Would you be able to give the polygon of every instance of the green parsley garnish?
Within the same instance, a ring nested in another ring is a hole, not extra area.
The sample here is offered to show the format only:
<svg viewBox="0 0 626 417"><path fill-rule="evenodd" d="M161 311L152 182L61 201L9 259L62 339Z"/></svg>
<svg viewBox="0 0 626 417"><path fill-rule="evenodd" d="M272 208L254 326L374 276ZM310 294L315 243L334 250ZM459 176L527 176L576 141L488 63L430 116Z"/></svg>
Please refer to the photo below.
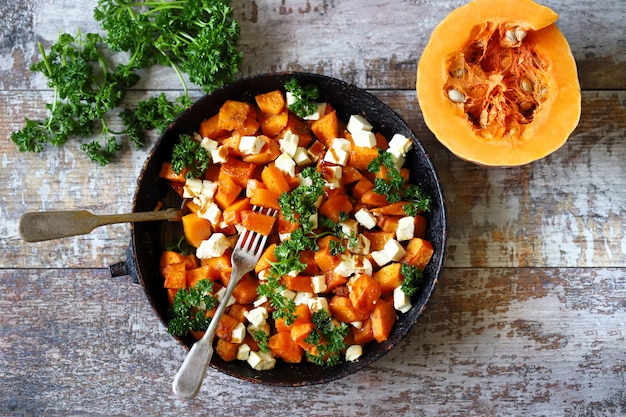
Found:
<svg viewBox="0 0 626 417"><path fill-rule="evenodd" d="M172 153L172 167L173 171L179 174L186 168L190 170L185 174L187 178L197 178L201 176L208 167L211 160L208 151L200 145L201 144L190 135L186 134L180 134L179 141L174 147Z"/></svg>
<svg viewBox="0 0 626 417"><path fill-rule="evenodd" d="M285 83L285 89L294 96L295 102L289 105L289 110L290 110L300 117L303 118L312 114L317 110L319 104L315 101L319 98L319 92L317 86L311 85L301 86L295 78L291 79Z"/></svg>
<svg viewBox="0 0 626 417"><path fill-rule="evenodd" d="M267 333L265 331L261 330L256 330L258 331L254 331L253 336L254 340L258 342L259 346L259 350L266 353L270 351L268 343L269 343L269 337Z"/></svg>
<svg viewBox="0 0 626 417"><path fill-rule="evenodd" d="M307 352L306 355L314 364L332 366L337 365L341 359L341 351L346 348L345 338L349 329L346 323L341 323L338 327L334 324L331 317L325 309L316 310L312 315L312 321L315 326L313 330L306 338L305 342L316 346L317 354Z"/></svg>
<svg viewBox="0 0 626 417"><path fill-rule="evenodd" d="M422 271L418 268L412 265L402 263L400 270L403 280L401 287L402 290L406 295L411 296L415 295L419 289L423 276Z"/></svg>
<svg viewBox="0 0 626 417"><path fill-rule="evenodd" d="M303 169L301 173L302 177L310 179L312 185L300 185L290 192L281 194L278 201L283 215L285 219L294 222L300 222L306 233L310 232L312 228L312 224L309 219L319 211L315 205L319 198L323 196L325 183L321 173L311 166Z"/></svg>
<svg viewBox="0 0 626 417"><path fill-rule="evenodd" d="M213 282L207 279L197 281L196 286L186 289L179 289L176 293L172 306L170 310L172 317L168 325L168 332L175 336L184 336L190 331L205 331L208 327L211 321L210 317L205 317L206 311L213 309L217 304L217 300L211 295L213 291Z"/></svg>

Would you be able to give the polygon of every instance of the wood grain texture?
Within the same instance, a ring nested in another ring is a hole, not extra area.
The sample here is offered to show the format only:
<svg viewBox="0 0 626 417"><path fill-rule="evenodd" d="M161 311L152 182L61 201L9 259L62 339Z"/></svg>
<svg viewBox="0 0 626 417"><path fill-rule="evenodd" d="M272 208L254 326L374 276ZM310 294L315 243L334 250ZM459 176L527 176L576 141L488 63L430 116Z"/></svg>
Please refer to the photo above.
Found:
<svg viewBox="0 0 626 417"><path fill-rule="evenodd" d="M113 279L103 270L58 270L0 271L0 376L0 408L9 415L32 416L120 416L143 415L176 416L182 415L269 416L442 416L499 416L508 415L613 416L625 412L624 360L626 283L623 269L499 269L453 269L445 269L437 291L424 316L397 348L363 371L326 385L296 388L256 387L211 370L198 398L192 402L178 401L170 391L171 379L183 358L184 349L172 340L149 307L140 287L124 279Z"/></svg>
<svg viewBox="0 0 626 417"><path fill-rule="evenodd" d="M8 136L22 126L24 117L42 117L51 94L43 78L30 74L28 65L39 58L36 41L49 46L59 31L98 31L91 13L98 0L0 0L0 303L0 416L133 416L137 415L314 416L626 416L626 105L626 7L623 1L540 0L560 14L557 24L568 39L577 62L583 94L581 122L567 143L551 156L524 167L490 170L459 160L437 142L423 122L414 89L417 62L432 30L449 12L466 0L232 0L242 31L241 48L245 55L241 76L277 71L304 70L336 77L368 89L396 110L419 136L431 156L443 184L449 219L445 269L425 314L399 346L364 371L325 385L292 389L251 385L211 370L198 398L192 402L179 401L171 394L170 383L185 353L155 316L140 285L132 283L129 277L111 278L107 266L125 259L131 233L127 224L102 227L85 236L35 244L22 243L17 232L18 219L24 211L86 208L96 213L130 211L137 177L157 135L151 134L143 150L129 149L114 166L102 168L84 159L77 143L35 154L20 154ZM164 90L173 97L180 94L180 83L168 68L151 68L128 98L129 105Z"/></svg>

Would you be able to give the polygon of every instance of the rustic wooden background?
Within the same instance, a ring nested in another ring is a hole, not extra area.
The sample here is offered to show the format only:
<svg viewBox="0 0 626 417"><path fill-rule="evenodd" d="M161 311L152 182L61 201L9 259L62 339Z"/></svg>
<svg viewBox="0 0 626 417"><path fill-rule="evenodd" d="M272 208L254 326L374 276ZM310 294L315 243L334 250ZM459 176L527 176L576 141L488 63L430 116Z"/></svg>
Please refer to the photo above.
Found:
<svg viewBox="0 0 626 417"><path fill-rule="evenodd" d="M424 125L413 88L418 59L435 25L465 0L279 0L231 2L242 28L243 76L283 70L304 70L336 77L368 89L397 111L423 141L441 177L448 208L448 242L444 273L425 315L399 346L366 370L326 385L291 389L256 386L211 371L196 401L180 402L170 392L170 382L186 352L169 336L152 311L141 288L126 277L112 279L107 266L124 259L130 236L128 224L98 228L90 235L37 244L22 243L17 232L18 219L26 211L86 208L98 213L130 211L138 173L150 149L129 150L117 164L102 168L84 159L76 143L37 154L19 154L8 135L21 127L24 117L42 117L51 94L44 80L29 73L28 65L39 57L35 42L51 43L59 31L98 30L91 14L97 0L0 0L0 304L0 414L20 416L76 415L101 416L151 415L392 416L496 416L515 415L609 416L626 414L626 6L623 0L541 0L560 14L558 25L568 39L578 65L583 94L581 123L563 148L547 158L520 168L484 169L457 159L440 145ZM130 99L136 100L163 90L175 96L181 86L166 69L151 69Z"/></svg>

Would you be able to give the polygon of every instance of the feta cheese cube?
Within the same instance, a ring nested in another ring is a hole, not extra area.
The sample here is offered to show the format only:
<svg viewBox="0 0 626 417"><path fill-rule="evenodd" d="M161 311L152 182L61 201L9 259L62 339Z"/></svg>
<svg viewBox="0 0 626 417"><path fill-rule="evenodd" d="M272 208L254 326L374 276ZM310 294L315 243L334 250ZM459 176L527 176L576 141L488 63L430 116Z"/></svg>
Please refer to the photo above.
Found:
<svg viewBox="0 0 626 417"><path fill-rule="evenodd" d="M321 103L317 103L317 109L312 114L308 115L303 118L305 120L318 120L321 116L325 114L327 104L325 102Z"/></svg>
<svg viewBox="0 0 626 417"><path fill-rule="evenodd" d="M217 164L224 163L227 161L229 156L228 149L226 146L218 146L216 149L210 152L212 162Z"/></svg>
<svg viewBox="0 0 626 417"><path fill-rule="evenodd" d="M390 154L396 168L401 169L404 164L406 159L404 155L401 154L398 150L389 148L386 152Z"/></svg>
<svg viewBox="0 0 626 417"><path fill-rule="evenodd" d="M309 154L306 148L302 147L297 147L297 148L293 156L293 158L297 165L300 166L311 164L313 162L309 155Z"/></svg>
<svg viewBox="0 0 626 417"><path fill-rule="evenodd" d="M370 131L362 131L358 131L352 134L352 138L355 145L359 147L370 148L374 148L377 144L376 135Z"/></svg>
<svg viewBox="0 0 626 417"><path fill-rule="evenodd" d="M352 256L347 254L342 254L341 259L338 265L334 268L334 272L344 277L349 277L355 273L355 264L354 260Z"/></svg>
<svg viewBox="0 0 626 417"><path fill-rule="evenodd" d="M261 306L253 309L244 313L244 315L251 325L257 328L266 323L268 316L268 312L266 307Z"/></svg>
<svg viewBox="0 0 626 417"><path fill-rule="evenodd" d="M286 101L286 103L288 107L294 104L297 100L293 93L289 91L287 91L285 95Z"/></svg>
<svg viewBox="0 0 626 417"><path fill-rule="evenodd" d="M217 225L221 218L222 213L218 205L214 202L210 202L210 203L202 205L202 207L197 211L197 215L202 218L207 219L213 225Z"/></svg>
<svg viewBox="0 0 626 417"><path fill-rule="evenodd" d="M325 275L315 275L311 277L311 281L314 293L322 293L326 291L327 289L326 279Z"/></svg>
<svg viewBox="0 0 626 417"><path fill-rule="evenodd" d="M221 256L229 247L230 249L231 242L229 238L222 233L214 233L207 239L202 241L196 252L196 256L201 259L205 259L217 257Z"/></svg>
<svg viewBox="0 0 626 417"><path fill-rule="evenodd" d="M345 355L345 358L347 362L354 362L358 360L362 355L362 346L360 345L352 345L347 348Z"/></svg>
<svg viewBox="0 0 626 417"><path fill-rule="evenodd" d="M313 293L309 292L297 292L296 295L293 300L296 305L307 304L309 299L311 299L314 295Z"/></svg>
<svg viewBox="0 0 626 417"><path fill-rule="evenodd" d="M383 250L391 260L398 262L402 259L406 252L404 248L396 239L391 239L384 245Z"/></svg>
<svg viewBox="0 0 626 417"><path fill-rule="evenodd" d="M397 151L397 155L406 156L407 152L412 148L412 144L411 140L407 137L403 135L399 134L395 134L392 138L389 143L389 148Z"/></svg>
<svg viewBox="0 0 626 417"><path fill-rule="evenodd" d="M348 248L352 253L362 255L369 255L371 247L371 242L369 238L362 234L357 234L355 242L348 242Z"/></svg>
<svg viewBox="0 0 626 417"><path fill-rule="evenodd" d="M205 137L201 139L200 144L209 154L213 151L216 150L219 144L218 142L214 140L207 137Z"/></svg>
<svg viewBox="0 0 626 417"><path fill-rule="evenodd" d="M353 255L354 265L354 273L358 275L365 274L371 276L373 275L373 267L370 261L366 256L362 255Z"/></svg>
<svg viewBox="0 0 626 417"><path fill-rule="evenodd" d="M329 306L328 301L325 297L311 297L307 302L307 307L308 305L310 311L313 313L319 310L324 310L330 314L330 310Z"/></svg>
<svg viewBox="0 0 626 417"><path fill-rule="evenodd" d="M277 360L269 353L257 351L251 351L247 360L248 364L254 369L260 371L273 369Z"/></svg>
<svg viewBox="0 0 626 417"><path fill-rule="evenodd" d="M191 178L187 178L183 190L183 198L191 198L196 197L202 193L203 181L199 179Z"/></svg>
<svg viewBox="0 0 626 417"><path fill-rule="evenodd" d="M240 343L243 341L246 334L246 328L244 324L240 322L233 328L233 329L231 333L231 340L229 340L233 343Z"/></svg>
<svg viewBox="0 0 626 417"><path fill-rule="evenodd" d="M247 361L249 357L251 350L248 344L247 343L243 343L238 347L237 354L237 359L243 361Z"/></svg>
<svg viewBox="0 0 626 417"><path fill-rule="evenodd" d="M288 289L285 289L281 291L281 295L289 300L294 300L296 296L296 292L293 291Z"/></svg>
<svg viewBox="0 0 626 417"><path fill-rule="evenodd" d="M349 157L349 152L339 148L330 147L327 151L324 156L324 161L332 164L344 166L346 165Z"/></svg>
<svg viewBox="0 0 626 417"><path fill-rule="evenodd" d="M399 241L411 240L414 236L415 226L415 218L408 216L399 219L398 224L396 231L396 239Z"/></svg>
<svg viewBox="0 0 626 417"><path fill-rule="evenodd" d="M343 170L341 166L329 166L324 169L324 174L325 184L331 189L336 189L341 187L341 181L343 173ZM319 206L316 207L319 208Z"/></svg>
<svg viewBox="0 0 626 417"><path fill-rule="evenodd" d="M219 303L223 302L226 291L226 287L222 287L218 292L214 294L214 296L217 300ZM231 295L228 301L227 302L227 306L233 305L236 301L236 299Z"/></svg>
<svg viewBox="0 0 626 417"><path fill-rule="evenodd" d="M331 145L331 148L346 151L344 152L349 152L351 148L351 143L349 140L342 138L334 138Z"/></svg>
<svg viewBox="0 0 626 417"><path fill-rule="evenodd" d="M268 302L268 300L267 296L264 296L260 297L253 302L254 307L259 307Z"/></svg>
<svg viewBox="0 0 626 417"><path fill-rule="evenodd" d="M206 197L211 201L215 195L216 191L217 191L218 183L213 181L207 180L203 180L202 183L202 187L201 194Z"/></svg>
<svg viewBox="0 0 626 417"><path fill-rule="evenodd" d="M409 296L402 291L401 286L395 288L393 294L394 308L400 312L405 313L410 310L411 306L411 301Z"/></svg>
<svg viewBox="0 0 626 417"><path fill-rule="evenodd" d="M265 143L262 139L256 136L241 136L238 147L240 152L246 155L254 155L259 154L265 144Z"/></svg>
<svg viewBox="0 0 626 417"><path fill-rule="evenodd" d="M372 131L373 127L364 116L358 115L351 115L348 122L347 126L347 130L352 134L358 131Z"/></svg>
<svg viewBox="0 0 626 417"><path fill-rule="evenodd" d="M358 224L357 220L353 219L349 219L339 222L339 226L340 226L342 231L346 236L351 237L356 237L358 233Z"/></svg>
<svg viewBox="0 0 626 417"><path fill-rule="evenodd" d="M294 160L286 153L281 153L275 160L275 166L285 173L291 176L295 176L295 172L296 164Z"/></svg>
<svg viewBox="0 0 626 417"><path fill-rule="evenodd" d="M360 208L355 214L355 219L364 227L369 230L376 226L376 219L370 211L365 208Z"/></svg>
<svg viewBox="0 0 626 417"><path fill-rule="evenodd" d="M269 273L269 269L264 269L260 271L257 274L258 279L262 281L267 281Z"/></svg>
<svg viewBox="0 0 626 417"><path fill-rule="evenodd" d="M294 157L298 148L299 136L293 133L289 129L285 134L282 139L279 139L279 147L282 153L289 155L290 157Z"/></svg>
<svg viewBox="0 0 626 417"><path fill-rule="evenodd" d="M372 251L370 254L378 266L381 267L391 262L391 259L384 250L379 250L381 251Z"/></svg>

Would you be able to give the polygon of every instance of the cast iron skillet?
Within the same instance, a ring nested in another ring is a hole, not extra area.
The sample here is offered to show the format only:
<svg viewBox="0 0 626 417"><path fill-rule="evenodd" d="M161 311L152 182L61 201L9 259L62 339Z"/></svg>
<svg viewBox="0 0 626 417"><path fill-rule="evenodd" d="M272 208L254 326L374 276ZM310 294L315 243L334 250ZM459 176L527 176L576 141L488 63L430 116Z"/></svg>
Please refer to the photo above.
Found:
<svg viewBox="0 0 626 417"><path fill-rule="evenodd" d="M358 362L341 364L335 367L322 367L308 363L290 365L278 361L276 368L270 371L255 371L244 361L225 362L217 355L213 356L211 366L224 373L250 382L281 386L301 386L325 383L353 373L379 359L403 339L422 314L434 289L442 267L446 238L446 216L443 196L439 181L431 161L423 146L400 117L374 96L360 89L339 80L320 75L305 73L279 73L242 79L201 98L173 122L157 141L140 174L132 210L137 212L154 210L160 202L165 207L180 207L181 200L158 176L162 163L170 160L172 148L181 133L190 133L197 129L201 121L217 112L225 100L232 99L254 103L254 95L282 88L289 79L295 78L303 85L314 84L318 87L323 99L333 105L341 119L346 122L351 114L362 114L375 128L389 139L397 132L412 139L414 146L407 159L411 172L411 182L418 185L433 198L432 210L428 215L427 237L432 243L435 251L434 256L425 271L423 285L420 292L412 298L413 306L409 312L400 316L388 340L380 344L374 342L365 346L363 355ZM168 301L159 270L159 259L163 248L182 237L182 226L175 222L137 223L132 225L132 237L126 261L111 267L113 276L131 275L136 282L140 282L158 316L166 326L168 321ZM192 338L179 338L180 342L188 348L193 344Z"/></svg>

